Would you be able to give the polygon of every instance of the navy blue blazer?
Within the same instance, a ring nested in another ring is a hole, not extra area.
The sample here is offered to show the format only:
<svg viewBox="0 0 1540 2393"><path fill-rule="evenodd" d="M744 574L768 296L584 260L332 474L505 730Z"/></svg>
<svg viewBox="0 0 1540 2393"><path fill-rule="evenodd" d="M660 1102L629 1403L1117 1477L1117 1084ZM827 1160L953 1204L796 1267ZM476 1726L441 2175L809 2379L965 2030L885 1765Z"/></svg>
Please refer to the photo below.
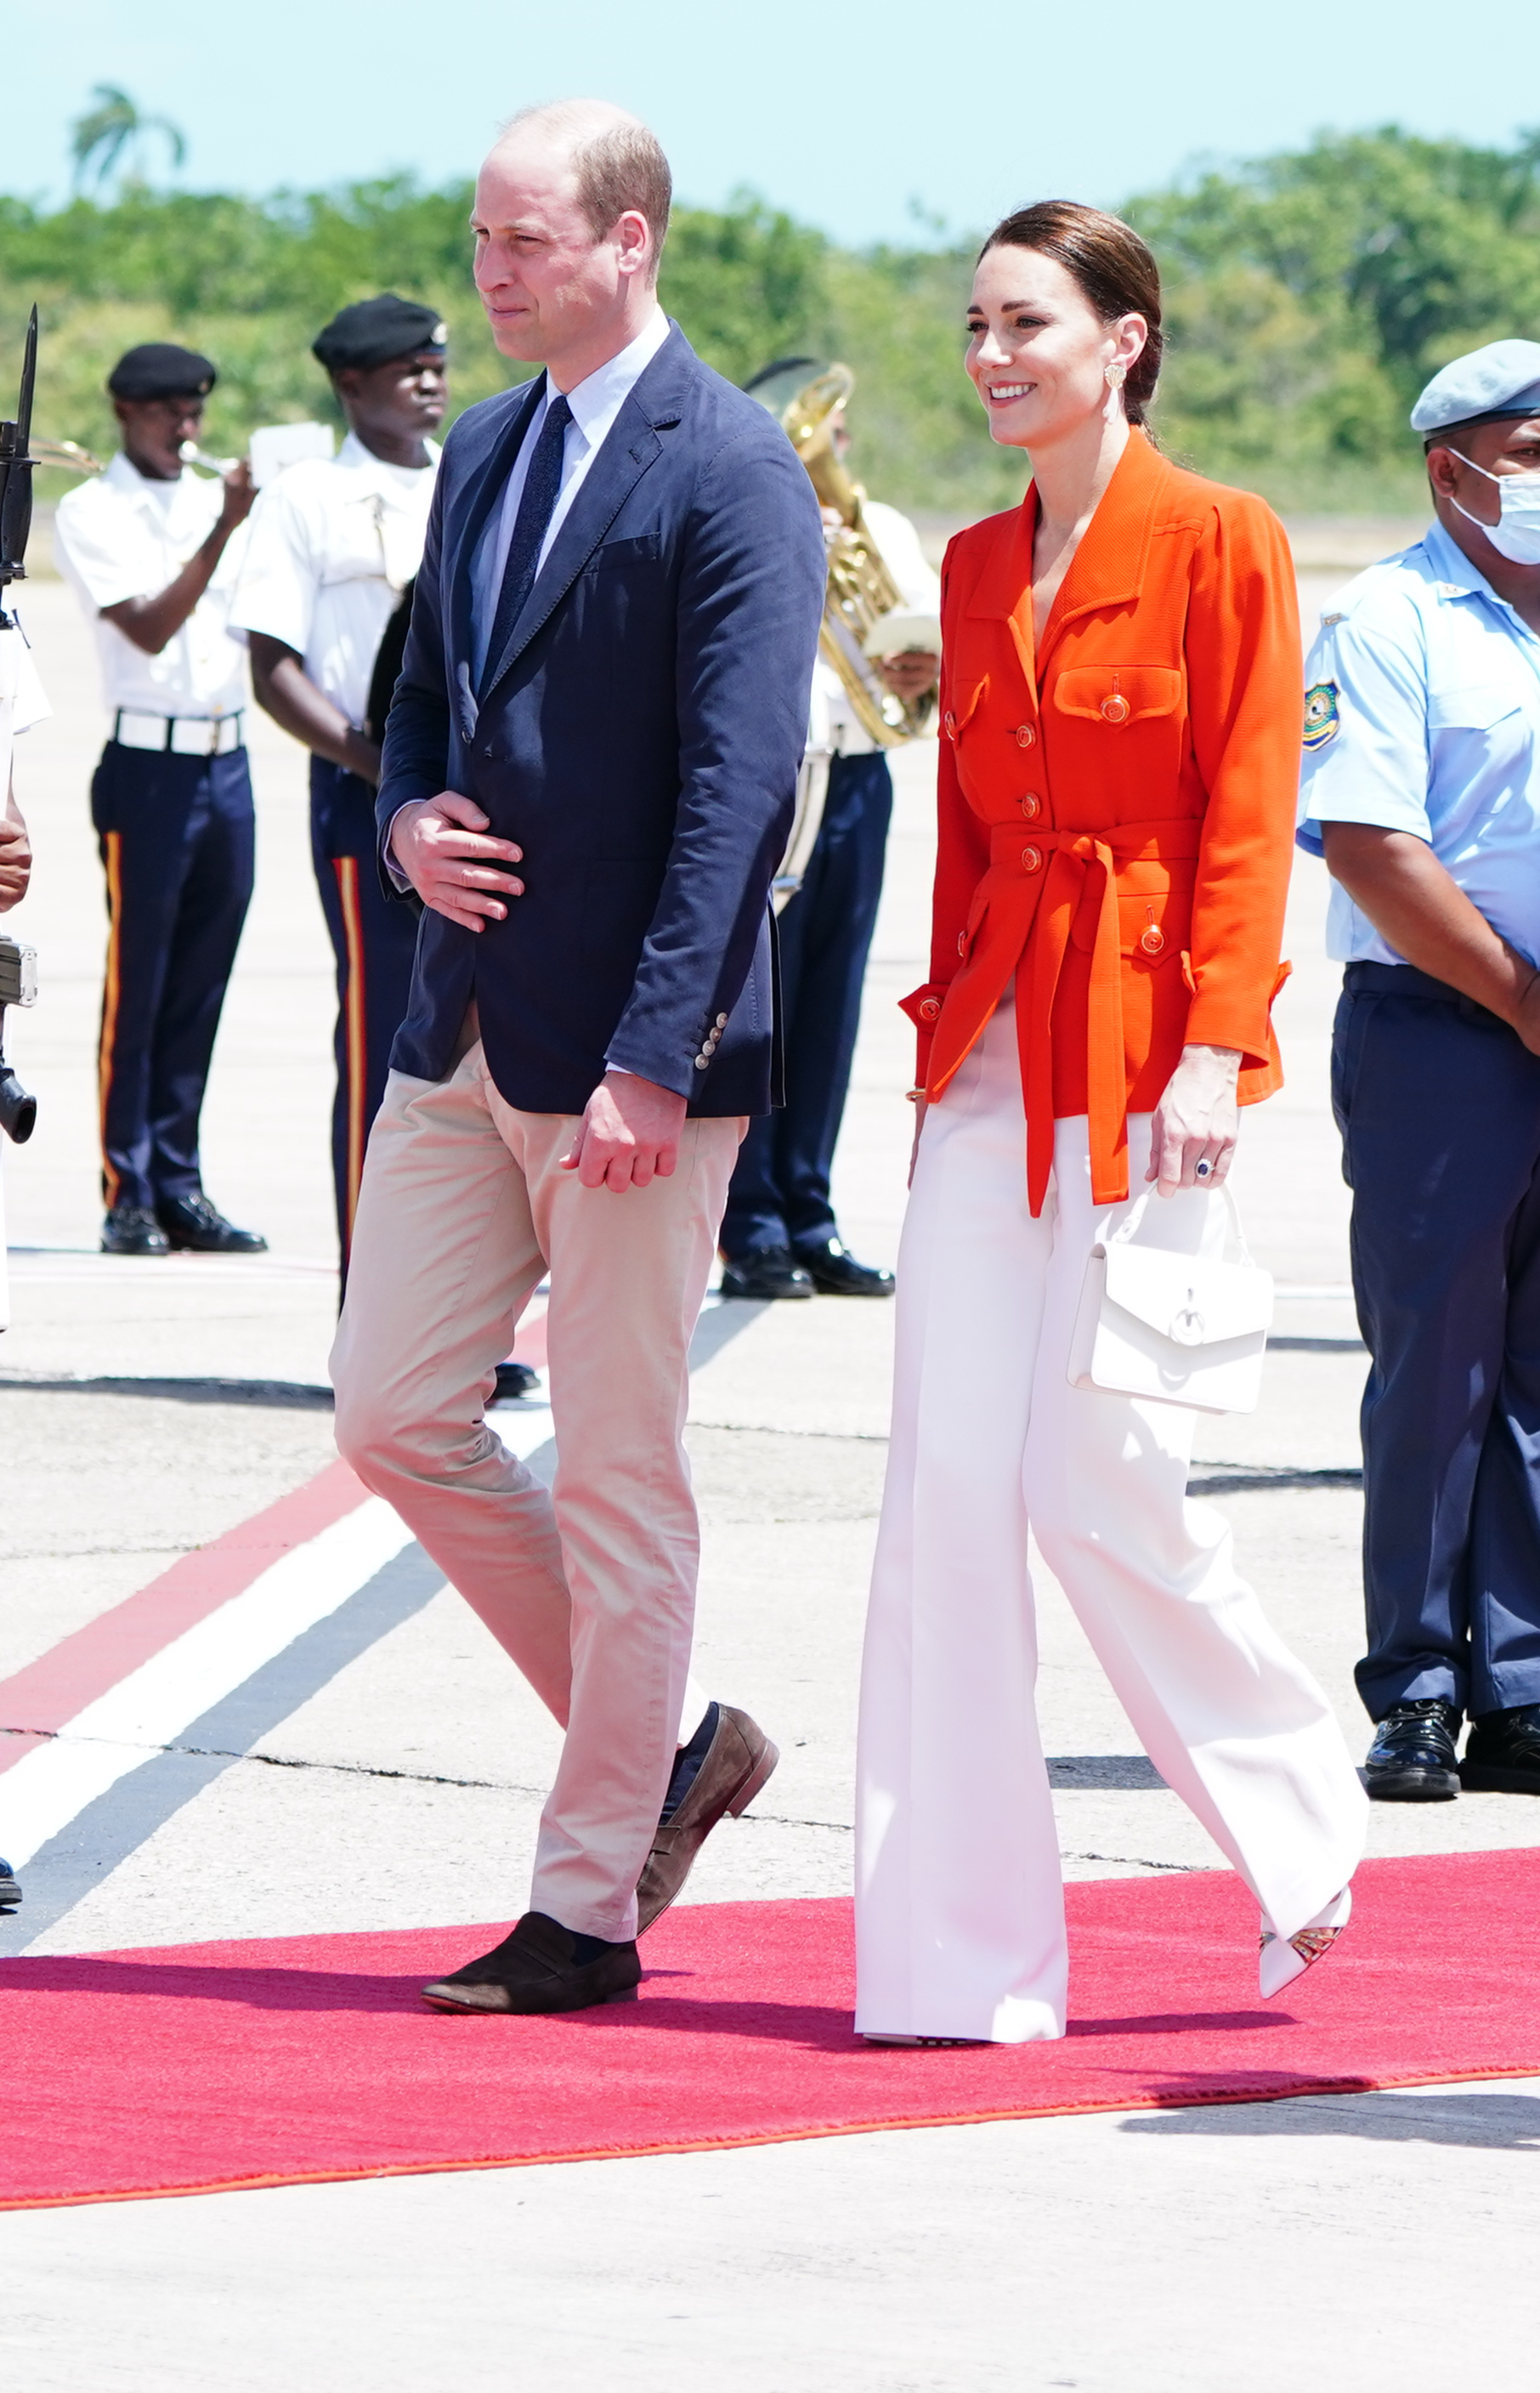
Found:
<svg viewBox="0 0 1540 2393"><path fill-rule="evenodd" d="M626 400L564 521L478 707L472 667L471 562L478 535L501 496L539 396L539 381L471 408L445 444L403 661L385 730L378 810L382 845L398 807L450 788L477 801L495 833L520 844L525 895L509 900L507 919L473 934L430 910L423 918L410 1009L391 1052L395 1069L441 1079L473 994L491 1079L508 1104L527 1112L579 1113L610 1065L683 1093L697 1116L765 1113L771 1105L775 995L768 891L789 834L827 579L818 506L803 465L770 414L701 363L675 325Z"/></svg>

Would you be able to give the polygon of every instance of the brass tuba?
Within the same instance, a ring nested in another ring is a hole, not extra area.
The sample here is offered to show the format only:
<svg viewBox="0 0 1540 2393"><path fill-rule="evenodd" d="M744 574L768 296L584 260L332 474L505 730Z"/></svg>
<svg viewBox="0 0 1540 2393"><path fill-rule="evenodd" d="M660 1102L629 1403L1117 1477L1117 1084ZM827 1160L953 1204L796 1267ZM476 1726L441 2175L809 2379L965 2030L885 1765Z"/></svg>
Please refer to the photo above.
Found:
<svg viewBox="0 0 1540 2393"><path fill-rule="evenodd" d="M808 383L783 409L778 419L801 457L822 505L837 513L842 523L829 541L828 592L819 648L843 685L863 729L882 748L925 736L934 717L934 697L907 702L887 688L877 670L877 658L891 651L871 643L887 618L895 618L893 649L919 644L904 634L909 627L909 610L866 524L862 503L865 494L850 477L833 448L833 418L855 387L851 369L836 362Z"/></svg>

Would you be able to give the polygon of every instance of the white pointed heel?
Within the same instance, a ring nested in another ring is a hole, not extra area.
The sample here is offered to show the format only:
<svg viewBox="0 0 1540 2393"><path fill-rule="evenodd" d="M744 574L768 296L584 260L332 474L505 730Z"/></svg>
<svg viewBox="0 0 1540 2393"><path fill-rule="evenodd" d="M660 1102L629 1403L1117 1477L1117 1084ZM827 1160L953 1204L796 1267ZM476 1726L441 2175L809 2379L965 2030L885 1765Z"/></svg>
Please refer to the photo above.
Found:
<svg viewBox="0 0 1540 2393"><path fill-rule="evenodd" d="M1345 1888L1288 1940L1282 1938L1264 1916L1261 1930L1259 1964L1259 1991L1264 1999L1275 1996L1329 1952L1351 1916L1351 1888Z"/></svg>

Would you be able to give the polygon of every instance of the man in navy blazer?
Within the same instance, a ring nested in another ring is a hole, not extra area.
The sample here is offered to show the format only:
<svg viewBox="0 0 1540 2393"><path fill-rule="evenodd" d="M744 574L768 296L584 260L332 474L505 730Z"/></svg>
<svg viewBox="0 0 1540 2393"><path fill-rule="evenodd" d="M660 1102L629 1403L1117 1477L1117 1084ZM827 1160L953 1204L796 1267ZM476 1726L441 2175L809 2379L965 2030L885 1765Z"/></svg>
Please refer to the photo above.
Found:
<svg viewBox="0 0 1540 2393"><path fill-rule="evenodd" d="M368 1486L392 1502L567 1729L561 1761L540 1826L529 1908L502 1944L424 1991L441 2008L533 2012L628 1997L641 1976L634 1938L673 1898L706 1832L764 1785L777 1751L747 1714L706 1700L688 1675L699 1536L682 1445L689 1341L711 1267L733 1163L749 1118L772 1104L777 1033L769 885L788 840L825 587L825 545L812 484L777 424L698 360L655 297L671 179L654 136L608 105L571 101L516 117L481 170L473 221L476 281L499 348L545 373L461 417L446 442L402 671L386 726L379 802L382 870L424 906L411 996L368 1151L334 1363L339 1446ZM483 1411L517 1315L548 1271L551 1396L560 1460L551 1492L501 1445Z"/></svg>

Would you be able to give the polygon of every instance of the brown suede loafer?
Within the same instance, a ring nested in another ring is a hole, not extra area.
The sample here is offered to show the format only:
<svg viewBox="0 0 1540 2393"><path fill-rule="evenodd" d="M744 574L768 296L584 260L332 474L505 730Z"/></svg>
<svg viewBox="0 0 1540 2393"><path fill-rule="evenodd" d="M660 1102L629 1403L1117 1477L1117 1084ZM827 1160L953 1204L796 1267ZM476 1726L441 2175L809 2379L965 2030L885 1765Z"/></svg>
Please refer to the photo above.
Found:
<svg viewBox="0 0 1540 2393"><path fill-rule="evenodd" d="M529 2015L571 2011L610 2001L634 2000L642 1971L634 1942L603 1945L589 1961L579 1960L580 1940L549 1916L533 1911L525 1915L498 1947L447 1978L423 1988L424 1999L437 2008L453 2011Z"/></svg>
<svg viewBox="0 0 1540 2393"><path fill-rule="evenodd" d="M763 1788L778 1763L778 1749L746 1713L725 1705L718 1706L717 1727L695 1779L672 1817L660 1824L638 1884L638 1935L653 1924L678 1896L704 1839L726 1812L737 1817Z"/></svg>

